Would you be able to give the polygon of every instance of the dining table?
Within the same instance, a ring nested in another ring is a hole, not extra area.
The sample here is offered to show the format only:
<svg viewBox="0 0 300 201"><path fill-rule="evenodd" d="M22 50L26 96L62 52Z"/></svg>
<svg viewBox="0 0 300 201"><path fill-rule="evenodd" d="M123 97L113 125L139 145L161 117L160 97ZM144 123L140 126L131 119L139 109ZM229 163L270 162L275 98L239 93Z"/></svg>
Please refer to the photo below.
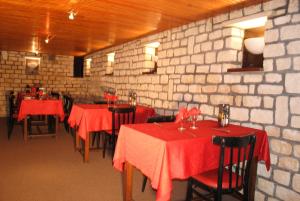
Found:
<svg viewBox="0 0 300 201"><path fill-rule="evenodd" d="M112 128L112 113L109 109L109 107L129 107L129 104L117 104L113 105L103 104L74 104L71 111L68 121L70 127L75 128L76 132L75 149L79 150L80 139L84 140L85 145L84 156L84 161L88 163L89 157L89 152L90 134L94 132L101 131L110 131ZM155 115L155 111L152 107L141 105L137 105L135 113L135 123L145 123L148 118Z"/></svg>
<svg viewBox="0 0 300 201"><path fill-rule="evenodd" d="M218 126L218 122L211 120L196 121L196 127L192 128L192 122L184 122L184 129L178 129L181 123L152 123L144 124L122 125L120 130L113 160L113 164L114 168L123 173L123 201L132 201L132 186L133 168L135 167L150 179L152 188L157 190L156 197L156 201L167 201L171 200L172 180L177 179L185 180L192 176L217 168L219 163L219 147L211 142L214 136L243 136L251 134L256 135L256 141L254 153L254 161L252 164L250 172L250 200L254 200L257 165L257 161L263 161L268 171L270 167L270 157L267 133L262 130L231 124L223 128Z"/></svg>
<svg viewBox="0 0 300 201"><path fill-rule="evenodd" d="M64 113L62 100L58 99L53 99L49 98L45 99L39 99L31 98L27 99L25 98L21 100L20 101L18 116L18 121L20 121L24 120L24 125L23 129L24 141L27 142L28 136L28 116L36 116L40 115L48 117L49 115L54 116L55 120L55 129L54 133L50 133L39 135L33 135L36 136L57 136L58 124L58 120L63 121L65 115Z"/></svg>

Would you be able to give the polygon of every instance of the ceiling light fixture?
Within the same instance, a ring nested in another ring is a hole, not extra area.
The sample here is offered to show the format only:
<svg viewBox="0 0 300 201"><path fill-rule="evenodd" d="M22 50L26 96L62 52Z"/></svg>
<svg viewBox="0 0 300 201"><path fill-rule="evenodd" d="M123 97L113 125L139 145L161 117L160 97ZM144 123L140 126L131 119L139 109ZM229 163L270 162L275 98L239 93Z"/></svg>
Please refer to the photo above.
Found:
<svg viewBox="0 0 300 201"><path fill-rule="evenodd" d="M55 37L54 36L48 35L47 36L44 41L47 45L50 41L51 40Z"/></svg>
<svg viewBox="0 0 300 201"><path fill-rule="evenodd" d="M77 15L77 12L75 12L72 10L68 12L69 14L68 18L70 19L68 20L74 20L76 15Z"/></svg>

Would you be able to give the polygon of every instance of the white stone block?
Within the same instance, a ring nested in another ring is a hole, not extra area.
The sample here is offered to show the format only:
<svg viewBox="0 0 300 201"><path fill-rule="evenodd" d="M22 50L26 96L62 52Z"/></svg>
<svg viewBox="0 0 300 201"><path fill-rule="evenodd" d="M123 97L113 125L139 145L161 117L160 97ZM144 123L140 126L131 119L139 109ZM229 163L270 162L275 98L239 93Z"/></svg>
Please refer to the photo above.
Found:
<svg viewBox="0 0 300 201"><path fill-rule="evenodd" d="M273 124L274 120L273 122L273 111L269 110L257 109L253 109L251 110L250 121L253 122L263 124Z"/></svg>
<svg viewBox="0 0 300 201"><path fill-rule="evenodd" d="M296 128L300 128L300 116L292 116L291 121L291 127Z"/></svg>
<svg viewBox="0 0 300 201"><path fill-rule="evenodd" d="M230 109L230 119L237 121L248 121L249 119L249 110L244 108L232 107Z"/></svg>
<svg viewBox="0 0 300 201"><path fill-rule="evenodd" d="M276 138L280 137L281 131L280 133L280 128L275 126L267 126L265 127L265 131L266 131L268 136L274 137L278 137Z"/></svg>
<svg viewBox="0 0 300 201"><path fill-rule="evenodd" d="M261 103L261 97L257 96L244 96L243 99L243 105L246 107L260 107Z"/></svg>
<svg viewBox="0 0 300 201"><path fill-rule="evenodd" d="M292 185L293 189L299 193L300 193L300 174L296 174L293 176L293 180Z"/></svg>
<svg viewBox="0 0 300 201"><path fill-rule="evenodd" d="M278 167L280 167L287 170L294 171L295 171L295 172L299 170L299 161L297 159L290 157L279 157Z"/></svg>
<svg viewBox="0 0 300 201"><path fill-rule="evenodd" d="M205 93L215 93L217 90L217 86L215 85L206 85L202 87L202 91Z"/></svg>
<svg viewBox="0 0 300 201"><path fill-rule="evenodd" d="M263 76L260 74L246 74L243 79L245 83L258 83L262 82Z"/></svg>
<svg viewBox="0 0 300 201"><path fill-rule="evenodd" d="M275 119L275 124L278 125L283 126L287 126L288 122L288 116L289 118L288 109L288 97L282 96L280 96L276 98L276 102Z"/></svg>
<svg viewBox="0 0 300 201"><path fill-rule="evenodd" d="M205 95L200 94L202 95L195 94L197 95L194 95L194 101L196 102L203 103L207 103L208 101L208 97L209 96Z"/></svg>
<svg viewBox="0 0 300 201"><path fill-rule="evenodd" d="M194 75L182 75L181 79L181 83L185 84L189 84L194 82Z"/></svg>
<svg viewBox="0 0 300 201"><path fill-rule="evenodd" d="M216 52L208 52L206 53L205 54L205 63L207 64L211 64L216 62Z"/></svg>
<svg viewBox="0 0 300 201"><path fill-rule="evenodd" d="M201 34L195 37L197 38L195 39L196 41L196 43L200 43L208 40L208 34L207 33Z"/></svg>
<svg viewBox="0 0 300 201"><path fill-rule="evenodd" d="M300 38L300 24L296 25L283 26L280 30L280 36L281 40L285 40L296 39Z"/></svg>
<svg viewBox="0 0 300 201"><path fill-rule="evenodd" d="M299 56L300 52L300 40L296 41L293 41L288 43L287 48L288 55L289 54L298 54Z"/></svg>
<svg viewBox="0 0 300 201"><path fill-rule="evenodd" d="M288 12L290 13L294 13L299 12L299 0L290 0L289 3Z"/></svg>
<svg viewBox="0 0 300 201"><path fill-rule="evenodd" d="M210 74L208 75L207 76L207 83L215 83L215 84L223 82L222 81L222 75L218 74Z"/></svg>
<svg viewBox="0 0 300 201"><path fill-rule="evenodd" d="M260 178L258 178L257 187L260 190L268 194L268 195L272 195L274 194L275 186L274 188L274 183L270 181Z"/></svg>
<svg viewBox="0 0 300 201"><path fill-rule="evenodd" d="M209 34L209 40L214 40L222 37L222 31L221 30L217 30Z"/></svg>
<svg viewBox="0 0 300 201"><path fill-rule="evenodd" d="M229 74L231 75L227 74L229 75L224 75L224 83L228 84L239 83L241 82L241 75L235 75Z"/></svg>
<svg viewBox="0 0 300 201"><path fill-rule="evenodd" d="M223 95L211 95L210 98L211 103L214 105L222 104L226 104L233 105L233 96Z"/></svg>
<svg viewBox="0 0 300 201"><path fill-rule="evenodd" d="M300 131L296 129L295 130L291 129L284 129L283 132L283 138L286 139L293 141L295 141L300 142Z"/></svg>
<svg viewBox="0 0 300 201"><path fill-rule="evenodd" d="M291 15L285 15L274 19L274 24L278 26L279 25L287 24L290 23L291 19Z"/></svg>
<svg viewBox="0 0 300 201"><path fill-rule="evenodd" d="M224 46L224 42L221 38L221 40L214 41L213 45L213 49L215 50L219 50L223 48Z"/></svg>
<svg viewBox="0 0 300 201"><path fill-rule="evenodd" d="M228 37L230 38L226 38L225 43L225 47L230 49L241 50L243 46L243 39L239 37Z"/></svg>
<svg viewBox="0 0 300 201"><path fill-rule="evenodd" d="M237 51L235 50L226 50L218 52L217 61L220 62L233 62L237 61Z"/></svg>
<svg viewBox="0 0 300 201"><path fill-rule="evenodd" d="M210 41L206 41L208 42L201 43L201 51L204 52L211 51L212 49L212 42Z"/></svg>
<svg viewBox="0 0 300 201"><path fill-rule="evenodd" d="M283 86L277 85L270 85L266 84L262 84L258 86L258 94L263 94L274 95L278 95L282 94L283 90Z"/></svg>
<svg viewBox="0 0 300 201"><path fill-rule="evenodd" d="M269 29L271 30L266 30L264 36L265 34L265 43L268 43L278 41L279 37L279 30L277 29Z"/></svg>
<svg viewBox="0 0 300 201"><path fill-rule="evenodd" d="M285 141L276 139L272 139L270 142L270 146L272 151L276 153L287 155L290 155L292 152L292 145L289 143Z"/></svg>
<svg viewBox="0 0 300 201"><path fill-rule="evenodd" d="M300 194L297 193L289 188L285 188L281 186L278 185L276 188L276 193L275 191L276 197L277 197L282 200L289 201L298 201L299 199Z"/></svg>
<svg viewBox="0 0 300 201"><path fill-rule="evenodd" d="M300 114L300 106L299 108L300 102L300 97L291 97L290 100L290 113L293 114Z"/></svg>
<svg viewBox="0 0 300 201"><path fill-rule="evenodd" d="M277 57L285 55L285 47L283 43L279 43L275 44L266 44L265 46L263 56L264 54L264 58ZM294 47L294 45L291 46Z"/></svg>
<svg viewBox="0 0 300 201"><path fill-rule="evenodd" d="M287 73L285 77L285 88L288 93L298 93L299 95L300 91L300 73Z"/></svg>
<svg viewBox="0 0 300 201"><path fill-rule="evenodd" d="M231 90L233 93L244 94L248 94L248 86L244 85L232 85Z"/></svg>
<svg viewBox="0 0 300 201"><path fill-rule="evenodd" d="M191 56L191 63L198 64L204 64L204 54L195 54Z"/></svg>
<svg viewBox="0 0 300 201"><path fill-rule="evenodd" d="M290 182L290 178L291 176L290 172L279 170L274 170L274 175L273 177L274 181L275 181L283 185L288 186Z"/></svg>
<svg viewBox="0 0 300 201"><path fill-rule="evenodd" d="M195 75L194 79L195 81L195 83L204 84L206 81L206 75Z"/></svg>
<svg viewBox="0 0 300 201"><path fill-rule="evenodd" d="M291 58L279 58L275 60L277 61L276 62L277 70L281 71L279 70L286 70L291 68Z"/></svg>

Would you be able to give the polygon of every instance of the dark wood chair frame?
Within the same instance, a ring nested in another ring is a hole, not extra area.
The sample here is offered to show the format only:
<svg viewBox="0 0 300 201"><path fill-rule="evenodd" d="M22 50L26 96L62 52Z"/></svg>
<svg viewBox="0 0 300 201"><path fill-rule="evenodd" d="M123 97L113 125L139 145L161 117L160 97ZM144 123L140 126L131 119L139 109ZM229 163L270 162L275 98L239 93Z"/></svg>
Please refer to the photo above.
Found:
<svg viewBox="0 0 300 201"><path fill-rule="evenodd" d="M166 122L174 122L176 119L177 118L173 115L161 115L157 116L154 116L147 119L147 123L152 123L157 122L155 123ZM147 180L147 176L144 175L143 180L142 187L141 191L144 192L146 186Z"/></svg>
<svg viewBox="0 0 300 201"><path fill-rule="evenodd" d="M110 107L109 110L110 111L112 112L112 128L111 133L105 132L105 134L103 146L103 158L105 158L106 148L109 142L111 142L112 146L112 157L113 159L117 137L121 125L126 124L133 124L135 121L135 115L136 109L137 108L129 106L131 107L122 108L124 107Z"/></svg>
<svg viewBox="0 0 300 201"><path fill-rule="evenodd" d="M205 200L212 200L212 198L216 201L222 201L222 194L232 194L241 200L245 201L249 201L249 193L250 171L251 164L253 160L253 156L256 139L255 134L251 134L244 137L225 137L217 136L213 138L213 144L220 146L220 152L218 172L217 189L206 185L200 181L191 177L190 177L188 181L188 185L186 197L186 201L192 200L194 193L200 197ZM222 188L222 184L223 174L224 171L229 171L229 188ZM229 164L224 164L225 153L225 149L229 149ZM205 195L196 190L194 187L199 187L209 192L209 193ZM236 182L232 187L232 180L235 175ZM237 156L237 162L232 160ZM239 192L243 188L243 195ZM248 158L246 155L248 152ZM238 181L241 181L240 185Z"/></svg>
<svg viewBox="0 0 300 201"><path fill-rule="evenodd" d="M17 120L16 121L16 116L17 106L15 104L15 98L14 93L13 91L9 91L6 96L7 96L8 107L7 122L7 130L8 138L9 140L13 131L14 126Z"/></svg>

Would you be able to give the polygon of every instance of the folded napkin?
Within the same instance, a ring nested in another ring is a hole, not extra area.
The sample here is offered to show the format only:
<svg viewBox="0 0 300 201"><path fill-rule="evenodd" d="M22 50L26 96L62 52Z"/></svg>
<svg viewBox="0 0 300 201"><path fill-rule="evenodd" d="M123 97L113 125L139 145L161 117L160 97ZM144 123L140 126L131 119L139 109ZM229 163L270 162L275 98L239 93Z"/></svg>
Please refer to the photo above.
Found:
<svg viewBox="0 0 300 201"><path fill-rule="evenodd" d="M181 108L180 109L177 115L176 114L176 118L175 123L177 123L181 121L183 119L185 119L189 117L188 111L187 108L183 107Z"/></svg>
<svg viewBox="0 0 300 201"><path fill-rule="evenodd" d="M200 109L199 109L195 107L191 108L188 112L188 115L191 116L197 116L201 113Z"/></svg>
<svg viewBox="0 0 300 201"><path fill-rule="evenodd" d="M109 100L114 102L118 100L118 96L113 95L106 92L104 93L104 97L108 102Z"/></svg>

